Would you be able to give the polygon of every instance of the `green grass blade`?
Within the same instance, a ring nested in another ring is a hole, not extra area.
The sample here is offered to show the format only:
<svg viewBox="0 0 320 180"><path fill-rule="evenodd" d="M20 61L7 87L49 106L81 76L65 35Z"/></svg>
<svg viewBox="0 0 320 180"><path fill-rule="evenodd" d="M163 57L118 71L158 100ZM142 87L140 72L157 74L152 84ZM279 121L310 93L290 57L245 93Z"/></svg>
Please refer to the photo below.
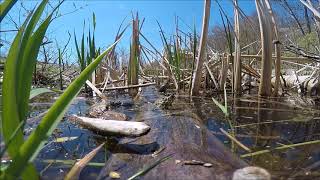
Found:
<svg viewBox="0 0 320 180"><path fill-rule="evenodd" d="M41 122L25 142L19 149L16 156L13 159L13 161L5 171L5 176L19 176L22 171L23 171L25 166L28 162L32 162L39 152L43 146L47 139L52 133L55 128L62 118L68 107L80 91L85 82L95 69L102 60L105 55L109 52L118 41L117 41L112 45L105 51L99 56L89 65L81 73L78 78L76 78L59 98L52 106L44 117Z"/></svg>
<svg viewBox="0 0 320 180"><path fill-rule="evenodd" d="M19 62L19 66L23 68L19 70L18 86L17 99L19 106L19 112L20 120L23 121L26 117L28 109L28 105L30 92L31 89L32 77L37 60L38 53L47 29L50 23L51 19L51 14L39 27L36 31L31 37L28 41L28 42L25 49L22 61Z"/></svg>
<svg viewBox="0 0 320 180"><path fill-rule="evenodd" d="M176 75L177 80L180 81L180 50L178 45L174 40L174 57L173 61L174 60L173 64L175 69Z"/></svg>
<svg viewBox="0 0 320 180"><path fill-rule="evenodd" d="M3 106L2 113L2 131L5 143L7 144L14 131L21 121L19 115L19 108L16 99L17 99L16 94L17 85L15 80L17 79L17 72L16 66L19 60L18 58L20 46L22 39L24 29L28 20L28 18L20 29L14 39L9 51L5 64L2 90L3 94L2 99ZM11 140L11 144L8 148L9 155L14 156L18 147L23 144L23 136L22 131L18 131L16 137Z"/></svg>
<svg viewBox="0 0 320 180"><path fill-rule="evenodd" d="M83 66L84 67L83 61L83 57L81 56L79 47L77 41L77 40L75 32L74 33L74 37L76 49L78 57L78 61L82 72L83 68L84 70Z"/></svg>
<svg viewBox="0 0 320 180"><path fill-rule="evenodd" d="M90 58L91 60L89 52L87 52L86 59L86 64L90 64L91 62L91 61Z"/></svg>
<svg viewBox="0 0 320 180"><path fill-rule="evenodd" d="M1 149L0 158L2 158L4 154L12 142L12 141L16 136L21 129L24 125L24 123L22 120L20 123L16 128L11 135L10 139L9 137L3 149Z"/></svg>
<svg viewBox="0 0 320 180"><path fill-rule="evenodd" d="M38 96L45 93L50 93L54 92L46 88L33 88L35 89L31 89L29 98L30 100L37 96Z"/></svg>
<svg viewBox="0 0 320 180"><path fill-rule="evenodd" d="M70 137L60 137L54 140L53 142L58 143L62 143L75 140L79 138L78 136L72 136Z"/></svg>
<svg viewBox="0 0 320 180"><path fill-rule="evenodd" d="M169 155L168 155L160 159L144 168L140 170L135 174L129 178L127 179L130 180L136 179L136 178L145 174L152 169L161 163L171 158L172 154L171 154Z"/></svg>
<svg viewBox="0 0 320 180"><path fill-rule="evenodd" d="M81 42L81 55L82 59L81 59L83 67L82 65L81 70L84 70L87 64L86 65L85 56L85 49L84 45L85 47L84 42L84 33L83 31Z"/></svg>
<svg viewBox="0 0 320 180"><path fill-rule="evenodd" d="M92 39L92 45L93 57L91 58L96 58L97 56L96 51L95 38L94 33L93 32Z"/></svg>
<svg viewBox="0 0 320 180"><path fill-rule="evenodd" d="M21 44L19 52L19 59L23 61L23 57L25 53L25 49L30 41L31 37L36 25L37 24L39 20L48 1L49 0L43 0L37 8L34 13L30 13L32 14L32 16L24 32L23 38ZM19 73L18 76L18 91L23 85L23 80L22 80L24 76L22 73ZM21 72L24 71L24 67L25 68L21 62L17 64L17 72ZM26 94L21 94L18 92L17 92L17 98L18 104L20 104L19 100L21 100L21 96L25 95ZM24 112L21 112L20 116L23 117L22 114Z"/></svg>
<svg viewBox="0 0 320 180"><path fill-rule="evenodd" d="M91 32L89 27L89 34L88 38L89 52L89 58L90 60L93 56L92 51L92 45Z"/></svg>
<svg viewBox="0 0 320 180"><path fill-rule="evenodd" d="M20 52L24 52L24 48L26 47L27 43L31 37L31 35L40 19L41 16L48 1L49 0L43 0L34 12L30 20L30 21L27 26L24 33L23 40L22 40ZM20 55L22 55L21 53Z"/></svg>
<svg viewBox="0 0 320 180"><path fill-rule="evenodd" d="M93 25L95 31L96 25L96 17L94 11L93 14Z"/></svg>
<svg viewBox="0 0 320 180"><path fill-rule="evenodd" d="M5 0L4 2L0 4L0 23L6 15L13 6L17 1L18 0Z"/></svg>
<svg viewBox="0 0 320 180"><path fill-rule="evenodd" d="M229 116L227 107L224 106L215 99L212 97L213 102L216 104L225 115L225 116Z"/></svg>
<svg viewBox="0 0 320 180"><path fill-rule="evenodd" d="M168 57L168 60L170 65L172 65L173 61L173 59L170 45L169 45L167 40L161 27L160 23L157 21L158 25L160 29L160 34L163 40L165 48L166 48L168 55L167 53Z"/></svg>
<svg viewBox="0 0 320 180"><path fill-rule="evenodd" d="M23 121L20 120L19 113L19 107L17 101L17 91L16 93L17 87L17 64L19 64L19 53L23 36L23 33L28 22L31 16L29 15L15 37L9 51L5 65L5 68L2 92L3 92L2 100L3 104L2 121L2 132L7 149L10 157L14 157L17 153L17 149L23 144L23 139L24 137L21 128L18 128ZM29 164L25 164L27 170L23 174L23 179L31 178L32 179L38 179L37 174L35 169L32 165L28 163Z"/></svg>

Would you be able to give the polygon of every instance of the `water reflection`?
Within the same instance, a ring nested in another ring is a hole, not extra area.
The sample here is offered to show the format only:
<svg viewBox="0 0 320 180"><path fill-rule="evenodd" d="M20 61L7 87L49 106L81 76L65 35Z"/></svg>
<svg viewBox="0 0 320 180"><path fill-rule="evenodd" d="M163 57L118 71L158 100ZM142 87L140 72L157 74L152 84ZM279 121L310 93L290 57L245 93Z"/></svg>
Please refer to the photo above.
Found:
<svg viewBox="0 0 320 180"><path fill-rule="evenodd" d="M319 112L316 110L310 110L309 107L305 109L301 106L296 106L287 102L301 103L289 98L271 99L272 100L256 97L255 99L251 97L252 98L234 100L234 108L237 113L233 113L237 131L237 133L250 135L254 137L244 139L240 137L237 139L250 147L254 151L269 149L271 149L271 152L252 157L246 158L249 163L263 167L269 170L274 175L279 178L287 178L291 177L293 173L301 172L310 164L320 161L319 156L320 151L319 144L302 146L301 147L289 148L281 151L273 150L272 149L277 147L314 140L318 140L320 131L319 123L312 118L319 116ZM307 175L311 177L317 173L317 171L312 171ZM272 138L258 138L261 137L281 137L276 139ZM239 156L245 152L238 151ZM302 174L297 173L296 176L301 176ZM306 104L306 101L301 102Z"/></svg>

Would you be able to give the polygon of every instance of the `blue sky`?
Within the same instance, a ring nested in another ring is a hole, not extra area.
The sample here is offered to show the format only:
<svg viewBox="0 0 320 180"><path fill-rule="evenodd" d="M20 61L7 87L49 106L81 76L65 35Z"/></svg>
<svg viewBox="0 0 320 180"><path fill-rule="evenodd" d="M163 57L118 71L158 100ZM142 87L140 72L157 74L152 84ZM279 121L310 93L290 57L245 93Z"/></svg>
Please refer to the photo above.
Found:
<svg viewBox="0 0 320 180"><path fill-rule="evenodd" d="M83 29L83 21L86 20L86 31L90 22L90 27L92 27L92 13L95 12L97 25L96 30L96 41L98 46L105 48L114 41L115 36L119 26L123 19L127 16L125 24L131 23L131 12L139 12L140 19L145 18L145 22L143 27L142 32L158 49L162 46L159 33L159 29L156 20L160 22L167 35L174 33L175 29L175 16L179 16L184 22L180 21L179 26L183 31L190 32L189 28L184 23L192 27L195 22L198 33L201 29L203 9L203 0L177 0L173 1L165 0L113 0L92 0L76 1L68 0L61 5L60 11L62 14L74 11L76 5L76 8L83 7L77 11L59 18L53 21L48 31L49 38L55 38L62 47L68 38L68 31L72 34L75 29L78 39L82 33ZM221 23L217 2L212 1L210 24L211 27ZM249 15L255 11L255 5L253 0L240 0L239 3L244 12ZM229 16L233 17L233 7L230 0L222 0L220 3ZM128 49L130 43L131 29L129 28L119 45L120 46ZM10 14L17 21L19 9L21 8L19 1ZM34 7L39 1L30 1L23 1L24 6L28 8ZM7 18L1 26L1 30L9 29L12 24ZM11 40L13 32L5 35L1 35L1 39ZM74 49L73 36L69 48ZM51 1L53 5L57 2Z"/></svg>

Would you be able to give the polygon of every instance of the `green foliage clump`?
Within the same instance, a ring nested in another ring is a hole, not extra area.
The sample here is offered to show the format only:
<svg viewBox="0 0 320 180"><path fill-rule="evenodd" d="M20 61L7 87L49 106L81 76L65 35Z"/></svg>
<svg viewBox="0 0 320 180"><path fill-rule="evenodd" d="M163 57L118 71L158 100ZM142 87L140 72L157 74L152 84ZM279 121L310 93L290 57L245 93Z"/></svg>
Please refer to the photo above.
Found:
<svg viewBox="0 0 320 180"><path fill-rule="evenodd" d="M306 36L301 36L297 39L297 43L299 47L306 50L310 52L316 53L317 51L315 47L319 44L318 39L317 33L316 32L312 32L305 35Z"/></svg>

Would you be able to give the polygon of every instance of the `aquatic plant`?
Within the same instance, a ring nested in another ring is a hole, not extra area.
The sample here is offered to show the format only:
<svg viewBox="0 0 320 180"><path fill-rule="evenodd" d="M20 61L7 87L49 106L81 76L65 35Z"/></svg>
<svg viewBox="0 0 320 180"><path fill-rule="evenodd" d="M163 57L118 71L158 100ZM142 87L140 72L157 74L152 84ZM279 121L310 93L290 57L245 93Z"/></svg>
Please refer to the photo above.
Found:
<svg viewBox="0 0 320 180"><path fill-rule="evenodd" d="M214 98L212 97L213 102L217 105L227 118L229 115L228 110L227 99L226 88L226 84L224 84L224 105L223 105L218 101Z"/></svg>
<svg viewBox="0 0 320 180"><path fill-rule="evenodd" d="M95 13L93 13L92 18L92 22L93 26L92 37L91 34L91 30L89 27L89 34L87 38L87 43L88 47L86 47L85 42L85 33L83 30L81 41L81 47L79 47L76 36L75 31L74 32L74 38L77 54L78 58L78 62L80 66L81 71L85 69L85 67L91 63L93 59L97 57L100 53L100 48L97 49L95 43L95 36L96 20ZM85 22L84 20L84 24L85 26Z"/></svg>
<svg viewBox="0 0 320 180"><path fill-rule="evenodd" d="M59 3L39 26L36 26L39 21L48 0L43 0L39 5L35 11L28 16L15 37L9 51L5 65L5 69L3 85L3 95L2 132L9 156L13 159L12 163L1 173L1 178L8 179L18 178L22 174L22 179L38 179L36 170L31 163L37 155L46 141L62 118L67 109L74 97L76 97L85 82L104 57L112 48L114 43L83 70L79 77L74 80L59 98L52 106L37 127L25 141L23 134L23 128L28 112L28 104L31 90L32 74L37 60L38 52L47 29L51 22L53 14L62 3L63 1Z"/></svg>
<svg viewBox="0 0 320 180"><path fill-rule="evenodd" d="M4 2L0 4L0 23L6 15L13 6L17 1L18 0L5 0Z"/></svg>
<svg viewBox="0 0 320 180"><path fill-rule="evenodd" d="M174 47L174 52L172 52L172 45L170 44L165 36L161 26L159 22L157 20L158 25L160 29L160 36L165 50L164 55L164 60L167 71L170 76L170 77L174 82L174 84L177 91L179 89L179 85L177 79L177 72L178 72L181 70L176 67L177 63L179 60L177 55L176 47Z"/></svg>
<svg viewBox="0 0 320 180"><path fill-rule="evenodd" d="M85 33L83 30L81 41L81 47L79 47L77 40L75 30L74 33L74 39L77 53L78 59L78 63L80 67L80 70L83 71L92 61L92 60L100 55L100 48L97 49L95 43L95 36L96 20L95 13L93 13L92 18L93 29L92 36L91 35L91 30L89 27L89 34L87 38L87 46L89 47L86 47L85 40ZM85 86L85 92L88 92L88 89L86 83ZM92 76L92 79L95 79L95 71ZM84 22L84 27L85 25L85 20Z"/></svg>

